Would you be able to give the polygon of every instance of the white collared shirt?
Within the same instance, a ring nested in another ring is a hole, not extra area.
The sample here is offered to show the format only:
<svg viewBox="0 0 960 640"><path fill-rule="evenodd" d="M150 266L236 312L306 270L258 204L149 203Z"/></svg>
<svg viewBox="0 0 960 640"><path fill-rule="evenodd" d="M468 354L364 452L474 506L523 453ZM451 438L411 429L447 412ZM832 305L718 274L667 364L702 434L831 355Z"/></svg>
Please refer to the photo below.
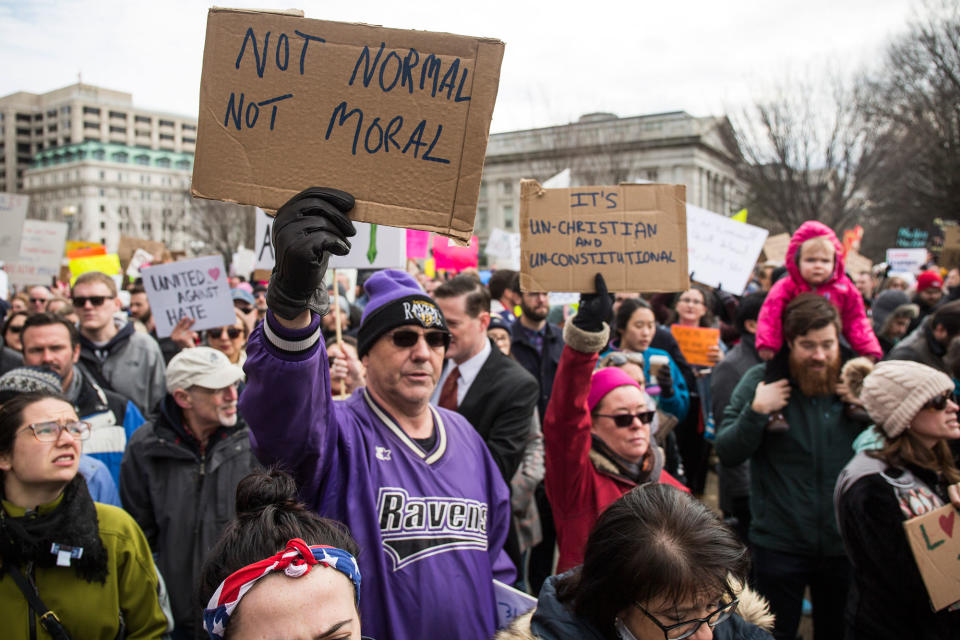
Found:
<svg viewBox="0 0 960 640"><path fill-rule="evenodd" d="M457 406L461 404L465 396L491 352L490 340L484 337L482 350L475 355L459 365L450 358L447 362L431 397L431 403L435 405L438 401L444 384L453 368L459 366L459 377L457 381Z"/></svg>

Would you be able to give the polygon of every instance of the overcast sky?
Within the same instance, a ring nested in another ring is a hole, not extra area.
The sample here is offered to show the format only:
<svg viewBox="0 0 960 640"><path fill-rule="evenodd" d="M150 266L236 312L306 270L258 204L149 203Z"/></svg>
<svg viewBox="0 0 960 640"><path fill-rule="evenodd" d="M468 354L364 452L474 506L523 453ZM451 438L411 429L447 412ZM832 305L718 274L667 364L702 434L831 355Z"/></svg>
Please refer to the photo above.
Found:
<svg viewBox="0 0 960 640"><path fill-rule="evenodd" d="M610 111L622 116L681 110L700 116L721 113L756 96L782 75L816 73L826 68L846 72L878 61L887 40L903 32L917 5L909 0L719 0L588 2L551 1L354 0L347 2L222 0L224 6L304 10L307 17L498 38L507 44L491 131L498 132L570 122L591 111ZM136 106L197 117L204 32L209 3L185 0L0 0L0 97L20 90L42 93L74 83L81 72L83 82L132 93Z"/></svg>

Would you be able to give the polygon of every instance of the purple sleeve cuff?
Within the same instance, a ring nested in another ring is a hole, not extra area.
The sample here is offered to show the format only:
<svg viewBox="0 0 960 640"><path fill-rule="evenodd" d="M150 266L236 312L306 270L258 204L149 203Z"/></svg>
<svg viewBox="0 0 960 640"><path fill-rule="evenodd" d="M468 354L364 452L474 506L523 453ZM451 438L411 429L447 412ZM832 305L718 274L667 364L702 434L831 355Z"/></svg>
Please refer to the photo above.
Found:
<svg viewBox="0 0 960 640"><path fill-rule="evenodd" d="M316 349L322 336L321 321L321 316L312 313L310 325L301 329L289 329L282 326L276 319L272 311L268 310L263 326L263 333L268 345L286 359L307 359Z"/></svg>

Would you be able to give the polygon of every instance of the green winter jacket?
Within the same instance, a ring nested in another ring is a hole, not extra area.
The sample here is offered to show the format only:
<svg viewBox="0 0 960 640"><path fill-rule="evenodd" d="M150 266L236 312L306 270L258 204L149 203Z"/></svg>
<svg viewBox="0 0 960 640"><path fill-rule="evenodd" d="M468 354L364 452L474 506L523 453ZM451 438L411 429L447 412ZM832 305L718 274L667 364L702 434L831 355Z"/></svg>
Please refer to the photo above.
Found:
<svg viewBox="0 0 960 640"><path fill-rule="evenodd" d="M125 639L161 638L167 631L167 620L158 601L158 578L147 541L134 520L123 509L95 502L100 537L108 555L108 572L105 584L88 582L77 576L73 568L65 567L40 568L35 570L33 577L41 599L45 605L55 612L73 639L81 640L113 640L117 636L121 611L125 622ZM29 638L29 609L26 599L12 578L5 571L0 583L0 618L3 638L11 640L25 640ZM24 509L3 500L2 507L10 516L21 517L26 513ZM42 640L50 637L37 621L37 638ZM40 507L41 514L56 507L59 500Z"/></svg>
<svg viewBox="0 0 960 640"><path fill-rule="evenodd" d="M833 494L837 476L854 454L852 444L862 427L844 415L842 400L835 396L804 397L797 386L793 385L790 400L783 413L791 429L782 433L768 433L765 428L769 415L756 413L750 408L757 385L764 379L764 364L749 369L734 391L717 434L716 449L722 464L731 466L750 459L751 481L750 507L751 511L750 538L752 543L777 551L812 556L844 556L845 552L834 515Z"/></svg>

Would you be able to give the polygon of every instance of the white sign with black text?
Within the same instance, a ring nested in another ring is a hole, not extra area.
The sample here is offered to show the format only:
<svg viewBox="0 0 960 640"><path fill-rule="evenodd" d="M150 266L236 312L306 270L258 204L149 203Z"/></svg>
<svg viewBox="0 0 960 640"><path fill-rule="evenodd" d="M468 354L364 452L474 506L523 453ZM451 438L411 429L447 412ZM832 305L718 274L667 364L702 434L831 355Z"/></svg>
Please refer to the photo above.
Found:
<svg viewBox="0 0 960 640"><path fill-rule="evenodd" d="M216 255L141 268L143 285L148 297L155 323L158 338L168 337L179 320L184 317L191 317L196 320L191 329L195 331L233 325L236 320L227 274L222 256Z"/></svg>

